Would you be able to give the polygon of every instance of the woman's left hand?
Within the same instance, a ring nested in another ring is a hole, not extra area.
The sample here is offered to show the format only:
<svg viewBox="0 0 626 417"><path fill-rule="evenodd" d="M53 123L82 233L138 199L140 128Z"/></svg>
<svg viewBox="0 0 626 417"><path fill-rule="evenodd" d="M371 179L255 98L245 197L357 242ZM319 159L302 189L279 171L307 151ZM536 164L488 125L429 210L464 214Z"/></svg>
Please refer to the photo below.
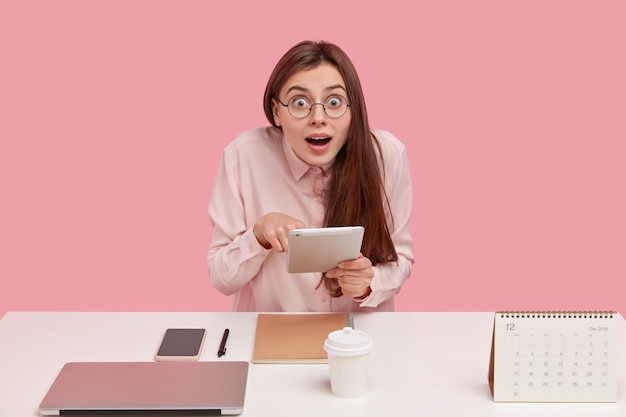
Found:
<svg viewBox="0 0 626 417"><path fill-rule="evenodd" d="M339 263L338 267L327 272L325 277L337 279L344 295L353 298L362 298L371 292L370 286L374 273L370 259L364 256L360 253L358 258L354 260L346 261Z"/></svg>

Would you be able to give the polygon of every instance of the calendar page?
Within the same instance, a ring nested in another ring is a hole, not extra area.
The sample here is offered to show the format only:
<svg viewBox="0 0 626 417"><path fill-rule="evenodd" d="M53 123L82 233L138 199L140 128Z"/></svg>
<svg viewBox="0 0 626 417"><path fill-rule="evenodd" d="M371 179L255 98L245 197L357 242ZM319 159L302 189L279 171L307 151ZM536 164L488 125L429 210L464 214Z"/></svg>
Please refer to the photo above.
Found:
<svg viewBox="0 0 626 417"><path fill-rule="evenodd" d="M489 380L494 400L500 402L615 402L617 398L617 339L616 335L618 314L614 312L497 312L495 316L489 375Z"/></svg>

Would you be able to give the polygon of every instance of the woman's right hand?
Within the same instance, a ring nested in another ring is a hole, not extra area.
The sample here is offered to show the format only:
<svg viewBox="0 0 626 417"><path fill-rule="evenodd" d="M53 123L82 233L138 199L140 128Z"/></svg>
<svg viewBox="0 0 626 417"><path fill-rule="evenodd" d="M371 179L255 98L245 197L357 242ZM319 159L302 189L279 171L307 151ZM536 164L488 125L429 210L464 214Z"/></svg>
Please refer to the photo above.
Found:
<svg viewBox="0 0 626 417"><path fill-rule="evenodd" d="M306 228L307 226L301 221L282 213L273 212L264 215L256 221L253 230L255 236L259 242L264 248L268 249L272 248L280 252L286 252L288 245L288 236L290 231L294 229Z"/></svg>

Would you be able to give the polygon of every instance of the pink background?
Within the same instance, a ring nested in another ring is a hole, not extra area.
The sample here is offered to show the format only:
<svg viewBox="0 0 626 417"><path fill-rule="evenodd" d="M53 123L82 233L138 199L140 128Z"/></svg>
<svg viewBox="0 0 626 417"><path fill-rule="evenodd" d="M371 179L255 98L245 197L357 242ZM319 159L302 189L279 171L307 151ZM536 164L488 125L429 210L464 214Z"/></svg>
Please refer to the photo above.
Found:
<svg viewBox="0 0 626 417"><path fill-rule="evenodd" d="M261 105L265 82L279 56L301 39L326 39L342 45L359 70L373 126L390 130L407 144L414 180L414 213L412 225L417 260L411 277L396 299L401 311L488 311L506 309L626 309L626 298L618 288L626 276L626 1L454 1L314 2L116 1L5 1L0 2L0 198L0 316L9 310L160 311L228 311L229 299L210 288L205 257L211 232L206 212L220 150L240 131L266 124Z"/></svg>

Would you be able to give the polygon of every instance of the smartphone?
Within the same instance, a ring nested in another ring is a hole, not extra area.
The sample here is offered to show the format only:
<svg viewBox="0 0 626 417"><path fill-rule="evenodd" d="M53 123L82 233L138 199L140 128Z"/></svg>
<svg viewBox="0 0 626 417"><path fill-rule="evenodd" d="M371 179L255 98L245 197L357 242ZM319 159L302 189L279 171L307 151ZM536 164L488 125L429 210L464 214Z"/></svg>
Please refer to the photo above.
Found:
<svg viewBox="0 0 626 417"><path fill-rule="evenodd" d="M168 328L165 333L155 357L155 361L196 361L199 359L207 330L200 328Z"/></svg>

